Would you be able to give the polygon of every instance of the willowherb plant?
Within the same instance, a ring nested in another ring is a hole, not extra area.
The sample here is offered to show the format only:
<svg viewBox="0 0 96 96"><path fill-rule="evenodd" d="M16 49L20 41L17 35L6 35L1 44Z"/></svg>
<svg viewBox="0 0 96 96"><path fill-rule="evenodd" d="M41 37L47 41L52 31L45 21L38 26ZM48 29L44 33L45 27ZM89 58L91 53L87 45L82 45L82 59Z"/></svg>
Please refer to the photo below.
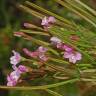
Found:
<svg viewBox="0 0 96 96"><path fill-rule="evenodd" d="M96 33L92 31L95 30L96 26L96 17L95 19L96 14L95 11L83 3L79 0L53 0L72 11L81 17L88 23L92 26L92 29L88 29L88 28L79 24L76 25L76 23L68 20L62 17L43 8L28 1L25 2L26 5L19 5L18 6L18 7L31 14L41 19L41 27L39 27L35 25L27 23L23 23L26 29L21 30L17 32L14 32L14 36L15 36L26 39L26 40L31 41L37 44L38 48L34 51L27 48L23 48L22 50L26 56L26 57L22 56L17 52L13 50L14 51L12 51L14 55L10 58L10 63L12 64L13 72L9 73L7 77L7 86L9 87L4 86L0 86L0 88L4 88L20 90L44 90L55 96L63 96L49 89L50 88L52 88L60 86L69 83L78 82L82 82L90 83L90 85L96 85L96 57L95 59L96 53L96 44L95 46L96 38ZM58 80L61 82L57 82L53 84L44 85L36 86L32 86L20 85L24 82L27 82L32 80L36 80L38 78L47 78L47 75L49 75L56 80ZM35 38L31 35L40 35L45 37L49 40L47 41L40 40L37 38ZM32 6L36 10L31 9ZM30 7L26 7L27 4L27 6L31 6ZM16 87L11 87L13 86L18 86ZM18 63L22 63L21 65ZM42 14L40 12L41 10ZM44 15L47 14L46 16Z"/></svg>

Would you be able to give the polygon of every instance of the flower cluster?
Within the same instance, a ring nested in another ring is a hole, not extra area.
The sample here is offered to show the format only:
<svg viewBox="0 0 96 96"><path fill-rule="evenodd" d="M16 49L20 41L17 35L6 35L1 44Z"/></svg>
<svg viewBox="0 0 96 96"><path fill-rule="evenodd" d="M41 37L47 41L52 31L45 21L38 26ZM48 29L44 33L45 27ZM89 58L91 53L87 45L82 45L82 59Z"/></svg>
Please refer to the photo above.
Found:
<svg viewBox="0 0 96 96"><path fill-rule="evenodd" d="M48 60L48 58L45 53L49 50L48 49L42 46L40 46L37 50L33 52L28 50L29 49L25 48L23 49L24 53L33 58L39 59L42 63L42 60L44 62Z"/></svg>
<svg viewBox="0 0 96 96"><path fill-rule="evenodd" d="M64 53L63 57L70 60L69 61L69 62L73 63L77 63L75 62L82 59L82 57L81 53L75 51L74 48L73 48L70 46L62 42L59 38L55 37L52 37L50 40L52 45L57 46L55 47L61 50L65 52ZM41 26L42 24L45 29L46 29L50 28L51 24L55 23L56 21L54 17L50 16L51 17L44 17L42 20ZM77 40L80 38L78 37L74 35L73 35L69 38L72 40Z"/></svg>
<svg viewBox="0 0 96 96"><path fill-rule="evenodd" d="M50 40L52 45L53 44L55 46L57 47L55 48L62 49L60 50L64 51L64 54L63 57L70 60L68 61L72 63L77 63L75 62L82 59L82 57L81 53L75 51L74 48L73 48L70 46L62 42L59 38L55 37L52 37Z"/></svg>
<svg viewBox="0 0 96 96"><path fill-rule="evenodd" d="M7 86L15 86L18 82L20 78L21 74L26 73L24 72L28 72L28 67L27 67L23 65L19 65L19 66L16 65L22 61L22 59L21 55L17 52L13 50L14 51L12 51L14 55L10 58L10 62L12 65L12 67L14 71L10 73L7 77ZM81 53L80 53L76 51L75 50L74 48L66 44L59 39L60 38L55 37L51 37L50 42L51 40L51 45L55 46L58 49L63 51L63 58L65 59L69 59L69 62L72 63L76 63L77 61L82 59L82 57ZM28 56L36 60L39 60L41 64L42 63L43 63L49 60L49 56L47 56L48 49L42 46L41 46L37 48L38 49L34 51L30 51L26 48L23 48L24 53ZM48 30L48 27L49 29L51 25L56 22L55 18L51 16L49 17L44 17L42 20L41 25L45 28L43 29ZM29 38L28 40L32 40L30 38L31 38L28 34L28 36L24 33L22 32L15 32L14 35L20 37L22 36L25 37L27 36L27 38ZM71 38L73 40L78 40L79 38L79 37L72 35Z"/></svg>
<svg viewBox="0 0 96 96"><path fill-rule="evenodd" d="M17 84L20 77L22 73L28 72L28 71L27 67L23 65L19 65L18 68L16 65L21 61L21 57L19 53L13 50L14 51L12 51L14 55L10 58L10 62L12 65L12 67L14 71L10 73L7 77L7 82L8 80L7 85L8 86L15 86Z"/></svg>

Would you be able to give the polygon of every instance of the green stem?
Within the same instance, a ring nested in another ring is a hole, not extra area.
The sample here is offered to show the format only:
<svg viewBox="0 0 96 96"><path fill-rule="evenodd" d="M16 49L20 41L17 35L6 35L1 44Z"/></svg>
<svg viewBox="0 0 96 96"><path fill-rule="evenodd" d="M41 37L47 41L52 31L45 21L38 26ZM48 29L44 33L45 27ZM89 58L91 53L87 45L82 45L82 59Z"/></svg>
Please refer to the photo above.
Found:
<svg viewBox="0 0 96 96"><path fill-rule="evenodd" d="M79 79L77 78L73 78L75 79L72 79L65 81L53 84L47 85L37 86L25 87L26 86L18 87L10 87L4 86L0 86L0 89L4 89L13 90L40 90L49 88L53 88L64 85L69 83L73 83L77 81L79 81Z"/></svg>
<svg viewBox="0 0 96 96"><path fill-rule="evenodd" d="M59 59L54 58L50 58L50 62L51 61L64 64L69 64L69 62Z"/></svg>
<svg viewBox="0 0 96 96"><path fill-rule="evenodd" d="M79 12L73 8L73 7L66 3L60 0L53 0L55 1L61 5L67 8L75 13L84 19L91 24L96 28L96 24L90 20L90 19L83 15Z"/></svg>
<svg viewBox="0 0 96 96"><path fill-rule="evenodd" d="M21 31L20 29L21 32L33 34L37 35L50 36L49 34L41 31L37 31L27 30L22 29Z"/></svg>
<svg viewBox="0 0 96 96"><path fill-rule="evenodd" d="M94 22L95 22L96 18L85 10L84 9L83 10L81 6L81 9L76 2L73 1L75 0L71 1L73 0L66 0L67 3L71 5L71 6L75 8L83 15L87 18L88 18Z"/></svg>
<svg viewBox="0 0 96 96"><path fill-rule="evenodd" d="M49 89L44 90L46 91L54 96L61 96L63 95L59 94L56 92Z"/></svg>
<svg viewBox="0 0 96 96"><path fill-rule="evenodd" d="M19 8L22 9L27 12L30 13L30 14L35 16L41 19L45 16L41 14L40 13L33 10L27 7L22 5L18 5Z"/></svg>
<svg viewBox="0 0 96 96"><path fill-rule="evenodd" d="M96 11L85 4L79 0L73 0L75 1L81 5L94 15L96 16Z"/></svg>

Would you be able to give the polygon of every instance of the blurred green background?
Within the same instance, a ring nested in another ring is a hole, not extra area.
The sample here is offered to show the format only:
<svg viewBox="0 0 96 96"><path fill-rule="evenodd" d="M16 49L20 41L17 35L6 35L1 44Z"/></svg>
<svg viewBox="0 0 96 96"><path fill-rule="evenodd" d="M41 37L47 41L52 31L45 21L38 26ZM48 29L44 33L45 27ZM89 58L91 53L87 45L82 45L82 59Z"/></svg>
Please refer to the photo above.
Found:
<svg viewBox="0 0 96 96"><path fill-rule="evenodd" d="M13 34L14 31L18 31L23 25L24 22L28 22L30 21L37 22L37 19L35 17L28 14L27 14L16 7L16 4L19 3L23 4L25 0L0 0L0 83L1 85L6 84L6 74L5 74L7 69L10 69L10 66L9 59L11 55L11 50L15 49L19 51L21 50L23 46L31 47L33 46L32 44L25 41L19 38L14 37ZM83 20L82 20L77 16L66 9L65 9L61 6L53 2L53 0L29 0L32 2L36 3L41 6L42 6L47 9L60 15L71 20L73 20L73 19L82 24L83 24ZM0 92L1 96L34 96L51 96L50 94L46 95L46 92L41 91L35 92L37 91L14 91L0 90ZM78 92L79 92L78 84L70 84L72 85L67 85L64 87L56 88L55 90L62 93L62 94L66 94L63 96L80 96ZM81 0L93 8L96 9L96 0ZM96 96L96 92L95 87L94 87L90 89L95 89L92 91L88 90L88 92L86 92L85 96Z"/></svg>

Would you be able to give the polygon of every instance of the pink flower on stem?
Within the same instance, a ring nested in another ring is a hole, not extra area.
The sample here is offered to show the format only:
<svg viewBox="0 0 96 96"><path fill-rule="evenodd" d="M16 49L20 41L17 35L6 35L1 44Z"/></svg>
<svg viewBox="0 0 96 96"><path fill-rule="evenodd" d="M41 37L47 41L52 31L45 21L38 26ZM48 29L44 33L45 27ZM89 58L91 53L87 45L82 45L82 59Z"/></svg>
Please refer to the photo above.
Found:
<svg viewBox="0 0 96 96"><path fill-rule="evenodd" d="M68 52L73 51L73 48L65 44L62 44L61 49L67 51Z"/></svg>
<svg viewBox="0 0 96 96"><path fill-rule="evenodd" d="M42 46L41 46L36 50L40 53L44 53L48 51L48 49Z"/></svg>
<svg viewBox="0 0 96 96"><path fill-rule="evenodd" d="M52 24L56 22L56 20L53 16L49 16L48 21L48 22Z"/></svg>
<svg viewBox="0 0 96 96"><path fill-rule="evenodd" d="M42 61L47 61L48 59L48 58L45 54L48 50L48 49L42 46L41 46L35 51L34 52L30 51L26 48L23 49L24 53L33 58L37 58L41 60Z"/></svg>
<svg viewBox="0 0 96 96"><path fill-rule="evenodd" d="M50 39L51 43L51 44L55 45L57 48L65 51L72 51L74 49L68 45L63 43L60 39L56 37L53 37Z"/></svg>
<svg viewBox="0 0 96 96"><path fill-rule="evenodd" d="M49 26L48 22L49 24L48 19L46 16L45 16L42 20L41 25L45 26Z"/></svg>
<svg viewBox="0 0 96 96"><path fill-rule="evenodd" d="M62 42L59 38L55 37L51 37L50 42L51 40L52 45L53 44L61 43Z"/></svg>
<svg viewBox="0 0 96 96"><path fill-rule="evenodd" d="M59 38L55 37L52 37L50 40L52 45L56 46L57 48L61 48L62 46L62 42Z"/></svg>
<svg viewBox="0 0 96 96"><path fill-rule="evenodd" d="M19 53L13 50L14 51L12 51L14 55L10 58L10 63L14 65L16 65L21 61L21 57Z"/></svg>
<svg viewBox="0 0 96 96"><path fill-rule="evenodd" d="M55 18L51 16L47 17L45 16L42 20L41 24L45 29L46 31L49 27L50 28L51 25L56 22Z"/></svg>
<svg viewBox="0 0 96 96"><path fill-rule="evenodd" d="M48 50L48 49L42 46L41 46L36 50L39 52L38 56L40 60L41 61L42 61L46 62L48 59L48 58L45 54Z"/></svg>
<svg viewBox="0 0 96 96"><path fill-rule="evenodd" d="M13 67L15 68L12 68L16 71L11 72L10 75L7 76L7 86L15 86L17 84L20 77L22 73L28 72L28 68L27 67L23 65L19 65L18 67L14 66Z"/></svg>
<svg viewBox="0 0 96 96"><path fill-rule="evenodd" d="M12 72L11 71L10 75L7 76L7 86L15 86L16 85L19 78L20 78L20 74L17 70Z"/></svg>
<svg viewBox="0 0 96 96"><path fill-rule="evenodd" d="M49 58L44 54L39 54L39 58L41 62L42 61L46 62Z"/></svg>
<svg viewBox="0 0 96 96"><path fill-rule="evenodd" d="M7 86L14 86L18 83L15 81L9 81L11 82L7 82Z"/></svg>
<svg viewBox="0 0 96 96"><path fill-rule="evenodd" d="M72 52L74 51L70 52L64 52L64 56L63 57L70 60L69 61L69 62L73 63L77 63L75 62L82 59L82 57L81 53L77 52Z"/></svg>
<svg viewBox="0 0 96 96"><path fill-rule="evenodd" d="M12 65L12 67L14 71L10 73L11 74L7 76L7 86L15 86L17 83L22 73L28 72L28 68L27 67L23 65L19 65L18 68L16 65L21 61L21 57L19 53L13 50L14 51L12 51L14 55L10 58L10 62Z"/></svg>
<svg viewBox="0 0 96 96"><path fill-rule="evenodd" d="M27 67L23 65L19 65L18 67L18 71L21 73L23 73L28 72L28 68Z"/></svg>

